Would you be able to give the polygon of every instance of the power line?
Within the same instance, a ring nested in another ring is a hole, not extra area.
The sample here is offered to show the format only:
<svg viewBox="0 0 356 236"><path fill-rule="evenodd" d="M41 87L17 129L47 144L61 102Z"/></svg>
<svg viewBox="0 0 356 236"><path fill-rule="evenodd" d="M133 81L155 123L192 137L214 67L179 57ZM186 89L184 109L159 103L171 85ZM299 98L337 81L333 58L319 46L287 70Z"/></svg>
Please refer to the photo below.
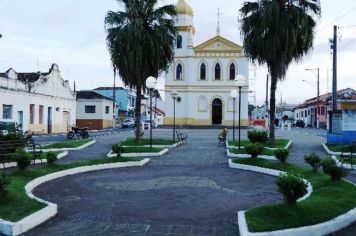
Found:
<svg viewBox="0 0 356 236"><path fill-rule="evenodd" d="M339 16L335 18L327 24L320 29L317 30L317 32L323 31L324 30L329 27L329 26L333 24L337 21L344 17L353 11L356 10L356 6L353 7L349 10Z"/></svg>

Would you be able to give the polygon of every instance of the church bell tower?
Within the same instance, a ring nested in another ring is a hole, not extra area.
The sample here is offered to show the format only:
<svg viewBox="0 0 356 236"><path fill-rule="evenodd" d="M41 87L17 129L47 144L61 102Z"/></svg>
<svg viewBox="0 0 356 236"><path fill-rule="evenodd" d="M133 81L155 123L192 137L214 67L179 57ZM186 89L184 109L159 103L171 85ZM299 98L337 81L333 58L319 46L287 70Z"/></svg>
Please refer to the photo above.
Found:
<svg viewBox="0 0 356 236"><path fill-rule="evenodd" d="M175 54L176 57L185 56L194 56L193 43L193 37L195 33L195 29L193 25L193 11L191 7L187 4L185 0L179 0L177 4L176 3L177 18L175 19L175 23L177 30L177 34Z"/></svg>

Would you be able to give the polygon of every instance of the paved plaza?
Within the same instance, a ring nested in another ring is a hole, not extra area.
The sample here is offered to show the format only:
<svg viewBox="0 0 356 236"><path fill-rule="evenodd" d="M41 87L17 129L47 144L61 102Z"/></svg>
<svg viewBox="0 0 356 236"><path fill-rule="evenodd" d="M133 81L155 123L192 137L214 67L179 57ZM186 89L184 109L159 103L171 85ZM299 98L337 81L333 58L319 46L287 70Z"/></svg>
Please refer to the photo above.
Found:
<svg viewBox="0 0 356 236"><path fill-rule="evenodd" d="M93 172L65 177L42 185L35 189L34 194L39 197L58 204L59 209L57 216L26 234L27 235L203 235L239 235L237 223L237 211L263 205L282 201L282 196L277 191L274 177L256 173L228 168L228 160L225 147L217 144L218 129L209 130L187 130L189 138L187 144L171 150L164 156L151 158L151 162L147 166ZM320 144L326 141L321 135L312 135L296 131L278 131L276 136L281 136L291 139L293 143L289 161L299 165L305 165L303 159L304 155L313 151L325 156ZM98 138L96 144L84 150L70 152L69 156L59 161L70 162L79 160L105 158L105 154L110 150L112 144L134 134L129 132L123 132ZM172 131L168 129L156 129L153 137L171 138ZM344 230L334 235L351 235L356 228L355 224ZM349 178L355 180L355 176L353 172ZM246 137L245 129L242 136Z"/></svg>

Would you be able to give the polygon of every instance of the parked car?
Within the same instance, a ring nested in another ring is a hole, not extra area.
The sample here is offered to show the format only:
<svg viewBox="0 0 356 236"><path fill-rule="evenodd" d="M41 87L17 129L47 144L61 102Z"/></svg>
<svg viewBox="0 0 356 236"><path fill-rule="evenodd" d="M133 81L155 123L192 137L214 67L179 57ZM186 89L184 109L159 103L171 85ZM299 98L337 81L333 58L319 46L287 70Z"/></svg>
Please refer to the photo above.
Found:
<svg viewBox="0 0 356 236"><path fill-rule="evenodd" d="M295 127L297 127L304 128L305 126L305 122L302 120L297 120L295 123Z"/></svg>
<svg viewBox="0 0 356 236"><path fill-rule="evenodd" d="M142 122L148 124L150 124L151 123L153 128L157 128L158 125L157 124L155 120L150 121L150 119L146 119Z"/></svg>
<svg viewBox="0 0 356 236"><path fill-rule="evenodd" d="M131 128L135 126L135 124L134 120L130 119L125 119L122 124L122 128Z"/></svg>

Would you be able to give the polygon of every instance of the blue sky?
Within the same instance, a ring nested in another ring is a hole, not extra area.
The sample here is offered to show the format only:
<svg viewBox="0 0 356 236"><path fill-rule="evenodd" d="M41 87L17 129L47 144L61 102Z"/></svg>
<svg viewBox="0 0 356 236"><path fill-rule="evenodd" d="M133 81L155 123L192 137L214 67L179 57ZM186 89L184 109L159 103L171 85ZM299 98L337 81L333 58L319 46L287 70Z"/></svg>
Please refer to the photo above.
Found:
<svg viewBox="0 0 356 236"><path fill-rule="evenodd" d="M61 70L63 78L72 82L75 80L79 89L90 89L100 86L112 86L112 70L105 40L104 18L107 11L120 9L120 5L114 0L63 0L59 1L37 0L0 0L0 32L3 36L0 40L0 72L12 67L19 72L40 71L47 71L52 63L57 63ZM321 0L322 16L319 22L318 30L313 51L300 62L291 66L288 72L286 80L279 84L278 97L279 101L281 96L289 103L298 103L316 94L316 76L310 72L306 72L305 68L321 67L321 92L326 92L328 86L331 91L331 68L332 64L328 40L332 35L332 29L334 24L341 26L340 33L339 74L339 88L351 87L356 89L356 67L354 63L356 52L356 0ZM244 1L240 0L228 1L204 0L187 0L194 10L194 23L197 31L194 41L196 45L216 35L217 8L219 7L223 14L221 18L221 35L237 43L242 44L237 21L238 10ZM256 90L256 98L257 104L261 104L265 96L265 84L266 70L264 66L256 67L256 72L251 64L250 79L256 78L251 89ZM176 3L176 0L160 0L160 4ZM327 84L327 73L328 69L330 78ZM163 86L162 78L159 85ZM251 101L255 100L251 96Z"/></svg>

